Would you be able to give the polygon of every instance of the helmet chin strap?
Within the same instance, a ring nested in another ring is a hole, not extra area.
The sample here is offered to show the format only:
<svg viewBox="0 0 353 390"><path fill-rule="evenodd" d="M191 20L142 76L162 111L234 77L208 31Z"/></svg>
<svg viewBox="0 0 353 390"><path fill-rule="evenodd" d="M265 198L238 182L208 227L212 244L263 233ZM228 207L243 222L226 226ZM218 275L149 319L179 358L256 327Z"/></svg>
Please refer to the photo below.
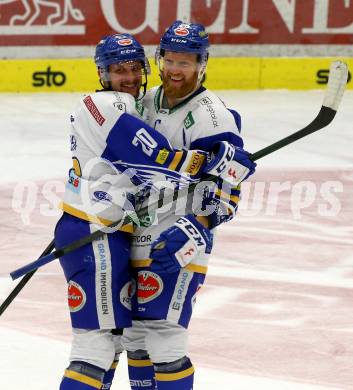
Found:
<svg viewBox="0 0 353 390"><path fill-rule="evenodd" d="M136 98L136 101L142 100L145 95L146 95L147 87L148 80L147 73L148 72L146 68L143 68L143 70L145 78L145 82L141 84L142 90L142 94Z"/></svg>
<svg viewBox="0 0 353 390"><path fill-rule="evenodd" d="M103 90L108 91L113 91L112 86L108 76L108 72L106 69L102 68L98 68L99 80L100 85L102 86Z"/></svg>
<svg viewBox="0 0 353 390"><path fill-rule="evenodd" d="M102 79L99 79L99 81L102 87L105 91L113 91L112 87L110 82L102 81Z"/></svg>

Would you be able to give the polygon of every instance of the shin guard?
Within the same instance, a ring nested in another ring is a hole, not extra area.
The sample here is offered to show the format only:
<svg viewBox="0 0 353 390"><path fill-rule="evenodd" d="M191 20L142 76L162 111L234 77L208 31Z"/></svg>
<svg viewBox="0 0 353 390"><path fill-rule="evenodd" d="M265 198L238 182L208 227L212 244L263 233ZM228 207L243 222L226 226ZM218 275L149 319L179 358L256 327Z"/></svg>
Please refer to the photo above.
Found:
<svg viewBox="0 0 353 390"><path fill-rule="evenodd" d="M128 352L128 368L131 390L156 390L155 377L154 379L155 374L153 365L146 351L139 350L134 352Z"/></svg>
<svg viewBox="0 0 353 390"><path fill-rule="evenodd" d="M158 390L193 390L194 374L194 368L189 358L185 357L174 362L168 363L155 364L155 373L156 383Z"/></svg>
<svg viewBox="0 0 353 390"><path fill-rule="evenodd" d="M104 374L104 370L98 367L92 365L85 362L77 361L73 361L65 371L63 378L60 385L60 390L84 390L101 389L102 385L102 381Z"/></svg>
<svg viewBox="0 0 353 390"><path fill-rule="evenodd" d="M101 389L104 390L108 390L111 388L115 373L119 360L114 360L110 368L105 374L103 379L103 383Z"/></svg>

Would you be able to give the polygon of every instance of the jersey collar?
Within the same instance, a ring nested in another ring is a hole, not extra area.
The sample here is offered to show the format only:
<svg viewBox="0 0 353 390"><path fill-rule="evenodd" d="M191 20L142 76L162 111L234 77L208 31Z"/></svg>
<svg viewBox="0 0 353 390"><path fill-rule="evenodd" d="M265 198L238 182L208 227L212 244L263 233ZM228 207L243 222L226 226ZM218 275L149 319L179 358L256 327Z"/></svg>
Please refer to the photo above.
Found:
<svg viewBox="0 0 353 390"><path fill-rule="evenodd" d="M171 109L166 109L166 111L169 111L169 115L170 114L174 112L186 104L196 96L205 91L206 89L205 87L201 86L198 89L178 104ZM157 90L156 94L154 98L154 103L156 112L158 113L161 108L162 104L162 100L164 95L164 92L162 86L159 86Z"/></svg>

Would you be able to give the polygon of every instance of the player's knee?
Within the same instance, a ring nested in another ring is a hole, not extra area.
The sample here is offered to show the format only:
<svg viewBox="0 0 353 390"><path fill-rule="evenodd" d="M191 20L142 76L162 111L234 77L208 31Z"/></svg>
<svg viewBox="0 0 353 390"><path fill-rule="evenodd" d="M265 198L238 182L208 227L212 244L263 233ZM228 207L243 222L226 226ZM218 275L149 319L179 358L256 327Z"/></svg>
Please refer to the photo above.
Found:
<svg viewBox="0 0 353 390"><path fill-rule="evenodd" d="M98 367L88 363L81 361L72 361L67 369L66 369L60 386L60 390L82 390L97 389L101 389L105 372L104 370Z"/></svg>
<svg viewBox="0 0 353 390"><path fill-rule="evenodd" d="M92 365L99 367L105 371L109 370L116 354L116 349L119 349L119 339L116 344L114 338L119 338L122 336L113 336L110 330L101 330L99 329L89 330L73 328L73 339L70 357L70 361L84 361Z"/></svg>
<svg viewBox="0 0 353 390"><path fill-rule="evenodd" d="M117 366L118 366L119 360L120 355L123 350L123 348L121 342L121 338L123 331L123 329L119 328L115 329L110 330L112 335L113 335L113 340L115 348L115 356L113 361L109 369L105 374L103 379L102 390L107 390L111 389Z"/></svg>
<svg viewBox="0 0 353 390"><path fill-rule="evenodd" d="M187 330L181 326L167 323L165 327L161 325L147 335L145 340L146 348L148 351L151 359L153 363L173 362L183 358L183 357L187 355Z"/></svg>
<svg viewBox="0 0 353 390"><path fill-rule="evenodd" d="M113 336L113 340L115 351L115 356L114 360L119 360L119 356L124 350L124 348L122 344L122 339L123 329L119 328L117 329L113 329L111 332Z"/></svg>

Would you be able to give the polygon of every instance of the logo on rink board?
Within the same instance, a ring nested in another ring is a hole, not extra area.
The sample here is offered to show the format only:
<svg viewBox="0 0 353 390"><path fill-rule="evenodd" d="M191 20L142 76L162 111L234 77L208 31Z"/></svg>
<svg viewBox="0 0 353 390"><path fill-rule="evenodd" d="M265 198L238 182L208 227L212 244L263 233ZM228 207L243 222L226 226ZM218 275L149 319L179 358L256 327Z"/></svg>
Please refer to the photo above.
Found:
<svg viewBox="0 0 353 390"><path fill-rule="evenodd" d="M329 69L319 69L316 74L316 83L320 85L325 85L328 83L329 75ZM352 75L350 71L348 71L348 77L347 84L350 83L351 79L352 79Z"/></svg>
<svg viewBox="0 0 353 390"><path fill-rule="evenodd" d="M69 308L70 312L76 312L82 309L84 306L86 302L86 294L83 288L77 283L73 281L70 281L68 285L68 300Z"/></svg>
<svg viewBox="0 0 353 390"><path fill-rule="evenodd" d="M153 300L159 296L162 292L164 287L163 282L159 275L150 271L140 271L138 274L138 278L137 297L139 303L146 303Z"/></svg>
<svg viewBox="0 0 353 390"><path fill-rule="evenodd" d="M59 87L64 85L66 81L66 76L64 72L58 71L52 71L50 66L49 65L45 71L38 71L33 73L32 77L33 81L32 86L34 87L38 87L49 86L47 87L55 86Z"/></svg>

